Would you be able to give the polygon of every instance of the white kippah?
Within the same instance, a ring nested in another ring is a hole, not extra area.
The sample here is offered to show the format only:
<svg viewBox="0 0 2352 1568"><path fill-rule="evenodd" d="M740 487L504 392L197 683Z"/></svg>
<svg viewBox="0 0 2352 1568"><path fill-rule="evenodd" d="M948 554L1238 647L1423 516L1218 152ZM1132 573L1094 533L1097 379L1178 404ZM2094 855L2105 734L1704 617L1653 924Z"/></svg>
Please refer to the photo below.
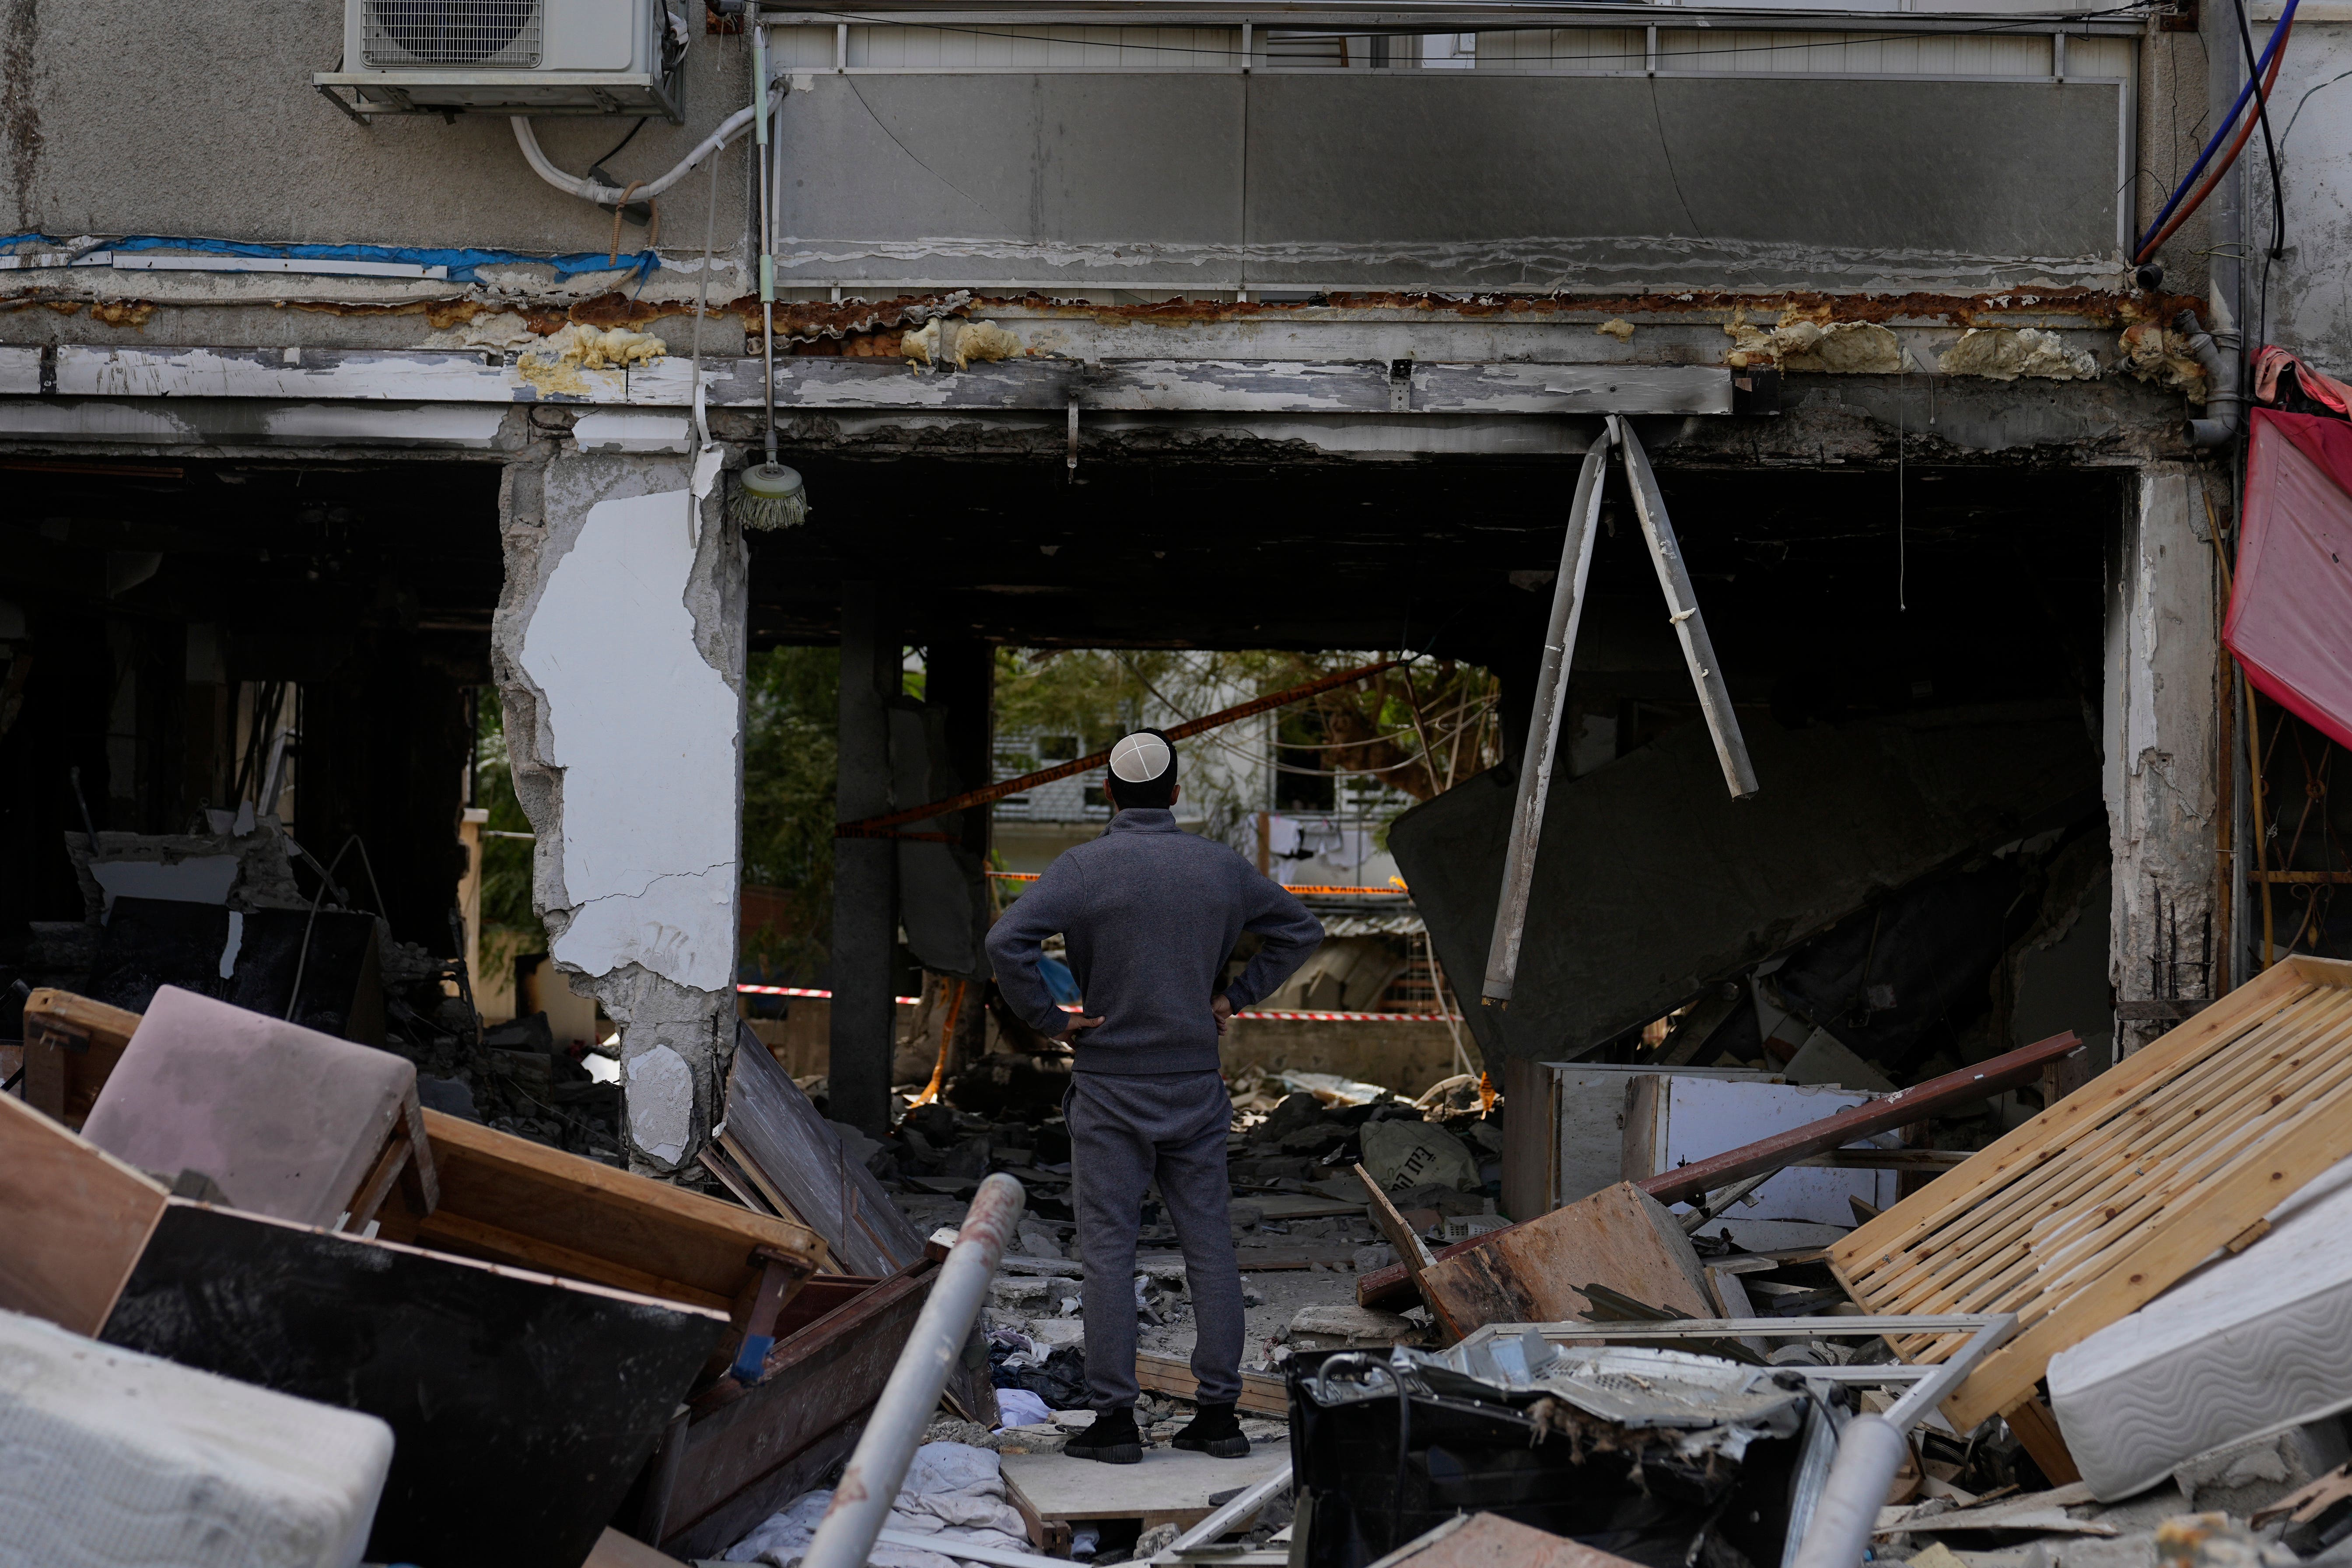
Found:
<svg viewBox="0 0 2352 1568"><path fill-rule="evenodd" d="M1158 736L1145 731L1124 736L1112 748L1109 765L1112 773L1122 781L1134 784L1148 782L1162 775L1171 765L1172 755L1170 746Z"/></svg>

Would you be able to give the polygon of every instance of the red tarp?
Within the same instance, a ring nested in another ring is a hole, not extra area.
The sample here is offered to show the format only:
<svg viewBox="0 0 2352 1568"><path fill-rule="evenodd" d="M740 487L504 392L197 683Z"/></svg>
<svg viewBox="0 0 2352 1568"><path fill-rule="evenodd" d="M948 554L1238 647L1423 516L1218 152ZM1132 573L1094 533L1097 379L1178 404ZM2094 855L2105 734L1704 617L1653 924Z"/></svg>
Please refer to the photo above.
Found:
<svg viewBox="0 0 2352 1568"><path fill-rule="evenodd" d="M2223 640L2257 688L2341 744L2352 748L2352 423L2254 408L2248 463L2244 522Z"/></svg>

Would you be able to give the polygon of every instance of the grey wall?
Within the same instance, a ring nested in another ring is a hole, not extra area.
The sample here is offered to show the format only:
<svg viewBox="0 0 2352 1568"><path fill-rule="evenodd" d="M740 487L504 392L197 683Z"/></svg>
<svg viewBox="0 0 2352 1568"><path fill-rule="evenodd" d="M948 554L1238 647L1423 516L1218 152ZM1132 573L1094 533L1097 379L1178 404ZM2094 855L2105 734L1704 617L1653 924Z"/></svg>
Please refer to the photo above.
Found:
<svg viewBox="0 0 2352 1568"><path fill-rule="evenodd" d="M2352 374L2352 23L2307 20L2300 13L2272 100L2273 124L2284 139L2280 153L2285 195L2287 254L2271 268L2267 339L2250 335L2250 344L2266 340L2288 348L2339 379ZM2249 147L2245 205L2249 295L2261 308L2263 256L2273 236L2273 207L2267 171L2256 145Z"/></svg>
<svg viewBox="0 0 2352 1568"><path fill-rule="evenodd" d="M1376 75L1042 75L809 77L786 105L785 269L811 279L1118 281L1135 286L1517 286L1604 281L1855 287L1945 279L1961 285L2061 275L2116 253L2120 87L2096 84L1780 79L1646 79L1418 72Z"/></svg>
<svg viewBox="0 0 2352 1568"><path fill-rule="evenodd" d="M75 7L16 0L0 7L0 234L37 228L55 235L144 233L273 241L499 247L554 252L604 249L612 242L611 216L547 185L530 171L503 117L384 118L363 129L337 111L312 89L312 74L337 68L343 7L334 0L249 0L197 6L148 0ZM748 55L742 38L696 35L688 55L686 127L651 121L611 167L623 179L664 173L717 122L749 100ZM559 167L581 174L629 128L625 117L539 120L541 144ZM664 202L665 246L699 245L709 187L689 178ZM744 232L745 154L732 151L721 173L719 246ZM627 228L622 245L642 247L645 230Z"/></svg>

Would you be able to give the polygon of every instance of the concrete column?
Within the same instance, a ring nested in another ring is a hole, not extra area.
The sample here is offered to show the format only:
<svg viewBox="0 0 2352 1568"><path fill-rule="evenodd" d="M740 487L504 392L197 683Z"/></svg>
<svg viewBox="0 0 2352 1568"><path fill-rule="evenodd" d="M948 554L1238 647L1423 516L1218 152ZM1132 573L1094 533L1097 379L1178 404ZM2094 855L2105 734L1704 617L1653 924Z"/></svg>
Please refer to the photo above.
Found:
<svg viewBox="0 0 2352 1568"><path fill-rule="evenodd" d="M506 471L501 510L507 577L493 628L492 659L519 797L536 832L533 902L548 927L555 963L578 992L593 991L621 1026L626 1127L634 1168L667 1173L687 1166L719 1114L734 1031L748 557L740 534L725 521L719 492L695 502L687 465L679 458L584 455L547 447Z"/></svg>
<svg viewBox="0 0 2352 1568"><path fill-rule="evenodd" d="M2217 888L2217 593L2199 468L2160 464L2140 472L2133 512L2126 519L2109 587L2105 635L2104 783L2114 860L2111 979L2119 1003L2116 1055L2126 1055L2173 1026L2167 1003L2207 1000L2228 933L2212 926Z"/></svg>
<svg viewBox="0 0 2352 1568"><path fill-rule="evenodd" d="M877 1137L887 1132L891 1066L895 1043L893 989L897 930L895 840L845 837L835 842L835 892L830 970L832 989L829 1107L831 1116ZM837 819L851 822L891 809L887 695L898 688L900 661L896 628L882 625L879 591L872 583L845 583L843 587L836 796Z"/></svg>

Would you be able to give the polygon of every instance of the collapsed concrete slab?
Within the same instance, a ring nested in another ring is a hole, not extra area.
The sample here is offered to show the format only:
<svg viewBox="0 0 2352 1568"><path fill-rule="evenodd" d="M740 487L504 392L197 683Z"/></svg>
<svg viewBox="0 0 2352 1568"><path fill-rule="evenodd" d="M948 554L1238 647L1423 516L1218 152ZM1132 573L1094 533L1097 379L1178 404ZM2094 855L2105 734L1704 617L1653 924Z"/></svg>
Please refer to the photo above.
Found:
<svg viewBox="0 0 2352 1568"><path fill-rule="evenodd" d="M1670 1009L1913 879L2097 807L2100 763L2076 704L2053 701L1903 715L1798 729L1756 723L1747 735L1763 792L1747 802L1728 799L1706 727L1693 722L1573 782L1556 782L1548 804L1516 993L1508 1009L1469 1008L1471 1026L1490 1065L1504 1057L1569 1058ZM1509 779L1497 768L1400 816L1389 840L1448 973L1481 973L1493 925L1513 796Z"/></svg>

